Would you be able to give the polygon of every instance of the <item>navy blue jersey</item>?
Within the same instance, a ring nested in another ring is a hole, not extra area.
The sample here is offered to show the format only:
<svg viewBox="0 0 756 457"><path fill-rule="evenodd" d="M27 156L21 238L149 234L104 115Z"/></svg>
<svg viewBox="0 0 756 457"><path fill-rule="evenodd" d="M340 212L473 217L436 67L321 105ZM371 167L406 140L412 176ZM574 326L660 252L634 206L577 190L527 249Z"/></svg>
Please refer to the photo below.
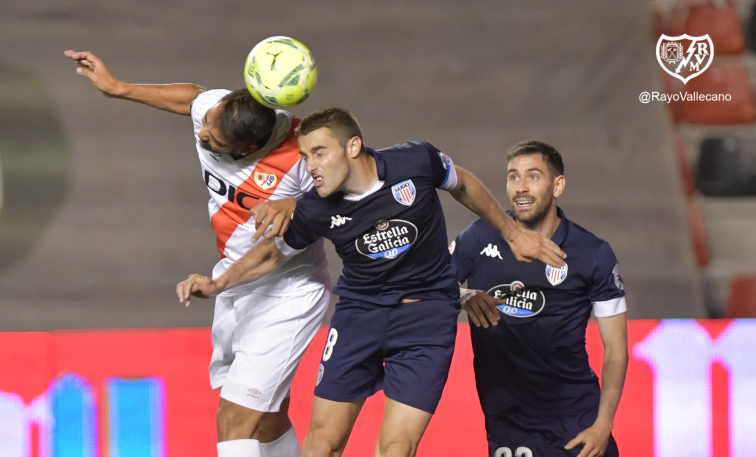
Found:
<svg viewBox="0 0 756 457"><path fill-rule="evenodd" d="M380 305L394 305L405 299L458 299L459 291L447 248L447 238L444 214L435 188L452 189L457 180L452 161L426 142L410 142L377 151L366 149L376 160L379 180L373 190L359 197L345 197L341 191L325 198L320 197L314 189L304 195L298 203L291 223L283 238L284 244L293 249L303 249L322 237L331 240L343 262L343 272L334 290L338 296Z"/></svg>
<svg viewBox="0 0 756 457"><path fill-rule="evenodd" d="M484 414L495 415L514 408L529 414L556 414L562 412L571 414L598 406L600 391L597 377L589 365L585 342L586 329L592 310L601 318L625 312L624 293L616 258L609 244L566 218L559 208L560 223L552 238L567 255L567 266L556 268L535 260L531 263L518 262L500 233L482 220L475 221L456 238L450 247L459 282L467 280L469 288L487 291L492 296L506 300L499 308L502 315L498 325L486 328L471 326L477 388Z"/></svg>

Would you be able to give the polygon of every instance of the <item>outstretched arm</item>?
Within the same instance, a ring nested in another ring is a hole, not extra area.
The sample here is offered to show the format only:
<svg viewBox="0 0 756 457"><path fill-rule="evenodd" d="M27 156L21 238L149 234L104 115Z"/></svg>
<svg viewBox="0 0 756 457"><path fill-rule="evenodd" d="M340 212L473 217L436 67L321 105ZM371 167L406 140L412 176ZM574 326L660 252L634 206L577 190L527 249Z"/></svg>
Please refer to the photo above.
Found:
<svg viewBox="0 0 756 457"><path fill-rule="evenodd" d="M207 89L197 85L184 83L159 85L128 84L120 81L113 76L102 61L90 52L76 52L68 49L63 55L75 61L78 67L77 72L91 81L95 87L108 97L125 99L141 103L169 112L190 116L192 100Z"/></svg>
<svg viewBox="0 0 756 457"><path fill-rule="evenodd" d="M190 306L190 296L201 298L208 298L238 285L251 282L273 271L285 261L286 257L278 248L273 240L265 239L249 251L229 268L226 272L214 280L208 277L196 274L190 275L188 279L178 284L176 291L180 302Z"/></svg>
<svg viewBox="0 0 756 457"><path fill-rule="evenodd" d="M548 264L556 266L564 265L564 259L566 255L558 246L549 239L535 232L521 229L516 224L506 213L487 189L473 174L456 165L457 183L454 189L449 192L458 201L485 220L493 227L500 231L519 261L529 262L536 259Z"/></svg>

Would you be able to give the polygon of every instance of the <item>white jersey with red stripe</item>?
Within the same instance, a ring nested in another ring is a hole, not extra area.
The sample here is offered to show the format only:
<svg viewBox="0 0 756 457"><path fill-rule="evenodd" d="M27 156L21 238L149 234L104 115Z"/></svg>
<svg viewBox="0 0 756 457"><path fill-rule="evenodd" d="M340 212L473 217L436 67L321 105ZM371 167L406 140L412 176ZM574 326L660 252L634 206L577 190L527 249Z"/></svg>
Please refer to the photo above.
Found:
<svg viewBox="0 0 756 457"><path fill-rule="evenodd" d="M237 160L226 154L216 154L202 147L197 136L203 125L203 118L208 110L218 103L230 90L211 90L202 93L193 102L191 112L197 149L202 169L202 175L210 195L208 207L212 226L217 236L217 247L222 257L213 270L213 278L217 277L258 243L252 243L251 238L255 232L255 221L248 210L265 201L299 197L312 188L313 182L300 155L294 129L301 121L285 111L276 110L276 123L267 145L254 153ZM320 287L330 282L324 248L322 242L293 257L272 273L237 289L252 290L260 294L275 296L283 296L301 292L306 289Z"/></svg>

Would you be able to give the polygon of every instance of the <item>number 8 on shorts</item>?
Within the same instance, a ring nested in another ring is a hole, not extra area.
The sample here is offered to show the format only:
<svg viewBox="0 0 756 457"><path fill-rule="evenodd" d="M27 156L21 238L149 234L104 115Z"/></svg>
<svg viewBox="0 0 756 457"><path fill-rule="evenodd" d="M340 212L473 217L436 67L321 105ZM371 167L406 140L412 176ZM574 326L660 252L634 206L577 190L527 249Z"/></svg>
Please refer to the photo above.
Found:
<svg viewBox="0 0 756 457"><path fill-rule="evenodd" d="M328 361L331 357L333 352L333 348L337 341L338 337L338 332L335 328L331 328L329 333L323 355L322 359L324 362Z"/></svg>

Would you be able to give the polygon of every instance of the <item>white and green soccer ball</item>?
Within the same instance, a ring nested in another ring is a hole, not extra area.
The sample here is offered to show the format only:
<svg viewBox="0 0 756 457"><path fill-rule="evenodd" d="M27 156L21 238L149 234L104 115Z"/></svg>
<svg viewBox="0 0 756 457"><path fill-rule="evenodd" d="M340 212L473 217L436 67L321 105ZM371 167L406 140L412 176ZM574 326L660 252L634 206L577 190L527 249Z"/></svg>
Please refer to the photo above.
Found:
<svg viewBox="0 0 756 457"><path fill-rule="evenodd" d="M274 36L266 39L257 44L249 54L245 64L244 73L246 86L253 97L262 104L271 108L279 108L296 105L306 100L316 85L317 79L317 67L311 52L301 43L293 38L282 36Z"/></svg>

